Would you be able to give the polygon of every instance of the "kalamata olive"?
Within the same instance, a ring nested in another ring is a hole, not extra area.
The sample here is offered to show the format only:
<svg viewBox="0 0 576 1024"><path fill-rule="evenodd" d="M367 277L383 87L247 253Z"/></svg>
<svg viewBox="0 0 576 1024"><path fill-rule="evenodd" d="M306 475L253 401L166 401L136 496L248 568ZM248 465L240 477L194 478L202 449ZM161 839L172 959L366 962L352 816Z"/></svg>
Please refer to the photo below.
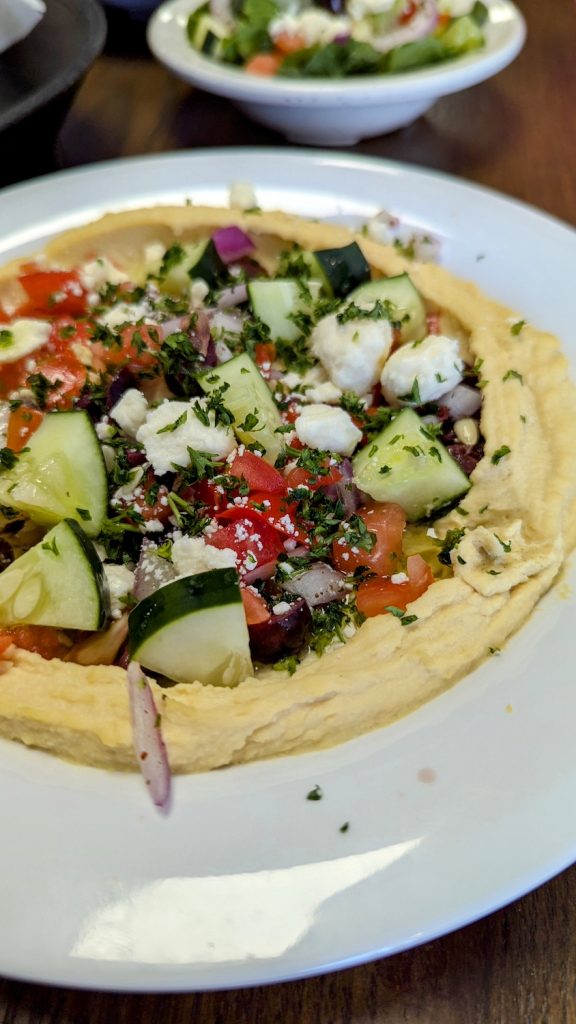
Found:
<svg viewBox="0 0 576 1024"><path fill-rule="evenodd" d="M267 621L249 626L250 644L252 656L256 661L267 662L272 662L288 655L298 653L305 645L310 637L312 626L312 616L309 608L304 600L300 599L289 606L289 610L279 615L272 615Z"/></svg>
<svg viewBox="0 0 576 1024"><path fill-rule="evenodd" d="M112 409L122 397L127 390L137 387L137 382L135 377L131 371L126 367L122 367L114 376L109 383L106 392L106 411Z"/></svg>

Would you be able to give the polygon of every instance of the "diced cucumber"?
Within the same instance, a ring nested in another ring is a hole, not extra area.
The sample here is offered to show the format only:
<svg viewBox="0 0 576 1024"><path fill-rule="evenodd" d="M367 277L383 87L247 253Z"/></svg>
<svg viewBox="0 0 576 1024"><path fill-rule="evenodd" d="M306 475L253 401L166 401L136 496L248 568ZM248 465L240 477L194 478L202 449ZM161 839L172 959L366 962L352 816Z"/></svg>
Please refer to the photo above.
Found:
<svg viewBox="0 0 576 1024"><path fill-rule="evenodd" d="M468 14L455 18L441 35L441 40L449 56L459 56L482 47L485 41L482 29L478 22L472 15Z"/></svg>
<svg viewBox="0 0 576 1024"><path fill-rule="evenodd" d="M155 591L136 606L129 616L129 645L131 657L147 668L177 682L190 683L197 681L207 685L234 686L252 672L248 630L236 572L233 568L222 568L179 578Z"/></svg>
<svg viewBox="0 0 576 1024"><path fill-rule="evenodd" d="M165 255L160 271L161 286L162 290L176 296L188 293L191 281L197 279L202 279L212 288L218 284L227 273L226 267L219 255L212 238L194 243L182 245L176 243Z"/></svg>
<svg viewBox="0 0 576 1024"><path fill-rule="evenodd" d="M426 309L422 297L414 285L408 274L405 273L397 276L370 281L356 289L348 296L348 300L357 303L382 301L391 303L396 309L398 313L392 318L401 322L401 339L402 343L421 340L428 334L427 327Z"/></svg>
<svg viewBox="0 0 576 1024"><path fill-rule="evenodd" d="M329 294L338 297L344 297L360 285L369 281L371 277L370 267L362 251L355 241L343 247L323 250L316 250L309 259L314 277L320 277Z"/></svg>
<svg viewBox="0 0 576 1024"><path fill-rule="evenodd" d="M95 536L100 532L107 508L107 481L105 465L99 441L89 417L84 410L48 413L13 467L0 475L0 504L17 510L41 525L51 525L67 518L78 520L87 536Z"/></svg>
<svg viewBox="0 0 576 1024"><path fill-rule="evenodd" d="M262 322L268 326L273 340L281 339L289 341L295 340L303 333L294 320L295 314L310 312L319 295L322 286L320 281L307 281L305 286L295 279L255 279L248 284L248 290L251 306L254 313Z"/></svg>
<svg viewBox="0 0 576 1024"><path fill-rule="evenodd" d="M28 624L54 627L63 629L96 630L103 628L109 613L109 600L107 582L103 567L93 545L74 520L69 519L60 523L47 533L41 541L9 565L0 575L0 623L2 627Z"/></svg>
<svg viewBox="0 0 576 1024"><path fill-rule="evenodd" d="M271 393L257 367L246 353L242 353L197 378L205 393L209 394L228 384L228 388L223 393L224 404L234 415L234 430L241 441L247 444L257 443L265 449L264 456L267 462L274 464L282 446L281 434L276 432L282 425L282 420Z"/></svg>
<svg viewBox="0 0 576 1024"><path fill-rule="evenodd" d="M353 460L354 480L358 487L377 501L397 503L403 507L409 521L419 520L464 494L471 486L469 480L441 443L431 435L425 424L413 410L405 408L374 438L359 451Z"/></svg>
<svg viewBox="0 0 576 1024"><path fill-rule="evenodd" d="M221 49L223 40L229 38L230 33L226 24L208 13L206 13L197 20L191 39L192 45L200 52L208 56L214 57L218 57Z"/></svg>

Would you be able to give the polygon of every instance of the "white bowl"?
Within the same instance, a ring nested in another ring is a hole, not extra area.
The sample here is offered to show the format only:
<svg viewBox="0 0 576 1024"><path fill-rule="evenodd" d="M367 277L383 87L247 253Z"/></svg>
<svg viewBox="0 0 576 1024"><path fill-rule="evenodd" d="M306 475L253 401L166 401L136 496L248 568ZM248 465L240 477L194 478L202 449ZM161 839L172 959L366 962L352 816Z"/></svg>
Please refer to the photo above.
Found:
<svg viewBox="0 0 576 1024"><path fill-rule="evenodd" d="M293 142L315 145L354 145L361 139L393 131L410 123L432 106L438 98L476 84L498 73L516 57L524 43L526 31L524 19L511 0L485 0L489 10L489 21L485 28L486 44L483 49L450 62L415 71L389 75L369 75L343 79L315 79L297 80L257 76L199 55L190 45L186 36L187 19L199 0L168 0L156 10L148 25L148 43L155 57L181 78L209 92L227 97L252 119L280 132Z"/></svg>

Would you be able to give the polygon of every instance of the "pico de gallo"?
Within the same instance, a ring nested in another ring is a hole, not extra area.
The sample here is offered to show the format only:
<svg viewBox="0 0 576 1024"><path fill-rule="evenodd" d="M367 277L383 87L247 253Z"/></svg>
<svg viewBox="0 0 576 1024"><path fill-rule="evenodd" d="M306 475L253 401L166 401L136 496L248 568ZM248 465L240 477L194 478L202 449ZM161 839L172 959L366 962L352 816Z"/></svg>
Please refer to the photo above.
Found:
<svg viewBox="0 0 576 1024"><path fill-rule="evenodd" d="M162 681L234 686L264 663L292 673L309 652L319 655L348 640L366 618L386 614L408 628L417 618L409 606L441 577L452 574L450 552L461 536L458 529L436 538L434 518L459 502L471 486L470 475L484 452L479 420L482 398L477 367L467 366L459 339L444 331L443 314L426 302L408 275L375 277L358 243L312 251L288 245L275 261L261 260L257 238L231 225L194 240L147 246L143 282L137 284L105 255L68 270L23 266L18 279L20 302L0 310L0 651L14 645L83 664L139 664Z"/></svg>

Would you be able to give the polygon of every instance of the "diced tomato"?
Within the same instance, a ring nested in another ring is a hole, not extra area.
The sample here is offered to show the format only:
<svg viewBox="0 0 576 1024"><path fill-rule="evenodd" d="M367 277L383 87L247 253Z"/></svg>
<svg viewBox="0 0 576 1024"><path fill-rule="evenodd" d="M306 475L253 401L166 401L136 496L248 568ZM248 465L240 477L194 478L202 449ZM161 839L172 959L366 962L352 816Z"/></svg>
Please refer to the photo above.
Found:
<svg viewBox="0 0 576 1024"><path fill-rule="evenodd" d="M230 474L246 481L251 491L257 491L282 494L286 492L286 481L282 474L262 458L247 450L241 454L237 454L230 466Z"/></svg>
<svg viewBox="0 0 576 1024"><path fill-rule="evenodd" d="M282 533L287 538L296 540L300 543L307 542L307 534L297 523L297 503L290 502L285 495L274 494L263 492L255 492L250 495L249 502L262 507L258 509L267 522Z"/></svg>
<svg viewBox="0 0 576 1024"><path fill-rule="evenodd" d="M172 510L167 500L169 490L164 484L156 485L153 469L149 468L142 478L136 490L137 494L126 503L131 507L136 509L146 523L155 521L165 524L172 514Z"/></svg>
<svg viewBox="0 0 576 1024"><path fill-rule="evenodd" d="M399 17L400 24L406 24L411 20L419 8L419 4L414 0L405 0L404 7Z"/></svg>
<svg viewBox="0 0 576 1024"><path fill-rule="evenodd" d="M358 610L368 617L386 613L386 608L393 607L405 612L408 604L412 602L422 595L434 581L433 572L421 555L417 554L407 557L407 569L408 581L401 583L393 583L389 577L374 577L362 583L358 589L356 598Z"/></svg>
<svg viewBox="0 0 576 1024"><path fill-rule="evenodd" d="M351 573L360 566L365 566L381 576L387 576L397 571L402 553L402 538L405 527L406 517L403 509L395 503L371 503L359 510L358 514L370 533L376 534L376 542L370 551L356 544L347 542L345 530L333 543L332 556L336 568L346 573Z"/></svg>
<svg viewBox="0 0 576 1024"><path fill-rule="evenodd" d="M259 342L255 344L254 351L254 359L256 363L261 369L263 365L274 362L276 356L276 348L273 342Z"/></svg>
<svg viewBox="0 0 576 1024"><path fill-rule="evenodd" d="M305 35L295 32L283 31L275 35L274 40L275 47L283 54L289 54L305 48L307 44Z"/></svg>
<svg viewBox="0 0 576 1024"><path fill-rule="evenodd" d="M66 642L62 633L53 627L28 625L0 630L0 651L4 652L13 643L19 648L38 653L45 659L62 658L70 649L70 644Z"/></svg>
<svg viewBox="0 0 576 1024"><path fill-rule="evenodd" d="M310 490L316 490L322 487L328 487L340 482L342 479L342 474L337 464L330 466L329 464L324 466L326 470L326 474L314 473L301 467L297 467L289 471L285 477L286 485L289 491L305 485Z"/></svg>
<svg viewBox="0 0 576 1024"><path fill-rule="evenodd" d="M251 508L238 506L218 513L215 518L222 525L205 539L207 543L218 548L230 548L238 555L241 572L246 572L276 560L285 549L282 535L264 519L261 513Z"/></svg>
<svg viewBox="0 0 576 1024"><path fill-rule="evenodd" d="M180 497L189 502L199 502L207 506L208 510L212 513L220 511L232 500L235 495L228 491L225 491L211 480L203 479L179 491Z"/></svg>
<svg viewBox="0 0 576 1024"><path fill-rule="evenodd" d="M23 406L21 406L11 411L8 422L6 443L9 448L16 452L20 452L26 445L32 434L36 431L43 419L43 414L40 410Z"/></svg>
<svg viewBox="0 0 576 1024"><path fill-rule="evenodd" d="M284 54L271 52L272 53L263 53L257 54L248 60L244 66L244 70L249 73L265 76L273 76L278 70L284 58Z"/></svg>
<svg viewBox="0 0 576 1024"><path fill-rule="evenodd" d="M0 384L0 397L6 397L14 391L27 386L29 378L35 374L41 374L53 387L47 388L45 398L46 408L68 408L72 403L72 399L80 394L86 379L86 368L72 349L75 342L86 343L88 338L88 328L84 322L77 322L70 317L59 317L54 320L48 342L32 354L12 363L3 366Z"/></svg>
<svg viewBox="0 0 576 1024"><path fill-rule="evenodd" d="M66 315L77 317L84 315L87 308L87 294L75 272L33 270L20 276L19 281L29 299L18 310L19 316L57 316Z"/></svg>
<svg viewBox="0 0 576 1024"><path fill-rule="evenodd" d="M107 346L100 342L94 342L92 348L96 369L121 366L131 366L135 368L150 368L157 365L157 353L161 344L159 331L154 325L140 324L128 324L120 332L121 344Z"/></svg>
<svg viewBox="0 0 576 1024"><path fill-rule="evenodd" d="M240 589L248 626L259 624L267 621L271 616L271 612L262 596L250 588L243 586Z"/></svg>

